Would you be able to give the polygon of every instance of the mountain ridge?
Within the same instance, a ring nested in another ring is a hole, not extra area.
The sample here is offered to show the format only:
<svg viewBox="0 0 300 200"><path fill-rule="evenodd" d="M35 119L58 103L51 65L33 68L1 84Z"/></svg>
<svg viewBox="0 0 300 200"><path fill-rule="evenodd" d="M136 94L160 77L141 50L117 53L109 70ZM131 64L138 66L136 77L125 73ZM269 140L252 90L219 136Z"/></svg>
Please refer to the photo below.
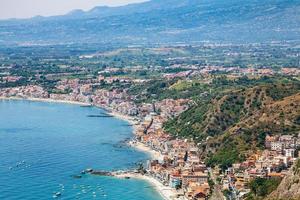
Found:
<svg viewBox="0 0 300 200"><path fill-rule="evenodd" d="M300 29L298 28L300 24L300 2L293 0L284 1L280 0L273 1L269 0L260 1L254 0L241 1L241 0L226 1L214 0L210 1L206 0L167 0L163 1L159 0L146 1L148 2L132 4L126 6L116 7L97 7L86 12L76 10L66 15L60 16L36 18L24 20L0 21L0 42L5 43L19 44L26 43L45 43L54 44L63 42L66 43L107 43L138 44L161 43L191 43L194 41L203 41L245 43L281 41L288 40L300 40Z"/></svg>

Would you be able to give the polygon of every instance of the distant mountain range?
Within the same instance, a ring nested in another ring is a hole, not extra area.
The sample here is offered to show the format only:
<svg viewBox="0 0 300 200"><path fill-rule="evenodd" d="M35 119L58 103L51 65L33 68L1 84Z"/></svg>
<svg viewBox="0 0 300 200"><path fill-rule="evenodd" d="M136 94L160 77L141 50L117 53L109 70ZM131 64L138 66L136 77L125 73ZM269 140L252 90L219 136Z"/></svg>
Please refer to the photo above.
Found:
<svg viewBox="0 0 300 200"><path fill-rule="evenodd" d="M52 17L38 17L22 20L8 20L0 21L0 44L55 44L78 43L130 44L179 43L190 43L202 41L242 43L257 42L265 42L289 40L300 40L300 0L152 0L147 2L118 7L97 7L87 12L80 10L75 10L65 15Z"/></svg>

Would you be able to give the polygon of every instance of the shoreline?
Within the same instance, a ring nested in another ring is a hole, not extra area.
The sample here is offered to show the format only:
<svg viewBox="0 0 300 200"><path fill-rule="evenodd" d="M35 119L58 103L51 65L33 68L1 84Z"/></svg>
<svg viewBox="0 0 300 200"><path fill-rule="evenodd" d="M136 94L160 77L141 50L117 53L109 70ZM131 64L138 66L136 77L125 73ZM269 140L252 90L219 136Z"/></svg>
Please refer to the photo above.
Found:
<svg viewBox="0 0 300 200"><path fill-rule="evenodd" d="M124 174L120 174L114 175L115 178L119 178L123 179L127 178L138 179L146 181L152 185L153 187L160 195L164 200L185 200L185 198L177 198L177 194L178 194L176 190L170 187L164 185L156 179L155 178L148 175L144 175L135 173L122 173Z"/></svg>
<svg viewBox="0 0 300 200"><path fill-rule="evenodd" d="M35 98L17 97L0 97L0 100L24 100L36 102L40 102L55 103L59 103L76 105L85 106L89 106L102 109L112 116L117 118L123 120L127 121L128 123L134 126L136 123L136 122L132 117L121 114L116 112L111 109L104 107L103 107L89 103L86 103L77 101L63 100L59 100L47 98Z"/></svg>
<svg viewBox="0 0 300 200"><path fill-rule="evenodd" d="M140 142L136 141L129 141L128 144L130 147L134 148L139 151L144 152L148 154L152 160L157 160L162 161L163 159L163 155L161 155L161 153L152 149L144 144Z"/></svg>
<svg viewBox="0 0 300 200"><path fill-rule="evenodd" d="M109 108L106 108L92 104L75 101L62 100L58 100L47 98L32 98L12 97L0 97L0 100L25 100L34 102L38 102L59 103L77 105L86 106L90 106L102 109L106 111L114 117L125 121L132 125L133 130L132 131L134 137L136 135L137 125L137 121L132 117L124 115L125 114L118 113ZM116 178L122 178L129 177L135 179L141 179L151 184L164 200L173 200L179 198L175 198L176 194L177 194L176 190L170 187L164 185L153 177L140 174L126 173L124 174L115 175ZM150 159L157 160L163 160L163 156L158 152L154 150L142 143L137 141L133 141L133 138L126 144L133 149L143 152L149 155Z"/></svg>
<svg viewBox="0 0 300 200"><path fill-rule="evenodd" d="M41 102L56 103L70 104L74 105L91 106L91 104L75 101L61 100L56 100L48 98L30 98L14 97L0 97L0 100L21 100L37 102Z"/></svg>

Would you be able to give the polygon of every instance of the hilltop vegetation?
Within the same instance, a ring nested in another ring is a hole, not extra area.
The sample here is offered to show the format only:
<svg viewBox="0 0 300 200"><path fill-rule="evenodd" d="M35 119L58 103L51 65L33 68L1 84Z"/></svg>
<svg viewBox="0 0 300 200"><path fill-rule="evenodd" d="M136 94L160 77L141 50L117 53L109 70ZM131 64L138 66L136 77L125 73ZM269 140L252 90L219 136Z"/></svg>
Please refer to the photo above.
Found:
<svg viewBox="0 0 300 200"><path fill-rule="evenodd" d="M300 85L299 81L287 79L267 79L251 80L241 79L233 81L224 79L216 79L210 86L212 92L205 98L199 97L195 100L195 104L188 110L176 118L169 121L164 126L166 131L178 137L182 137L189 138L197 142L203 151L203 155L208 155L207 163L212 166L219 165L224 169L235 162L244 160L247 155L256 150L263 147L266 134L272 135L281 134L297 134L300 129L299 121L300 113Z"/></svg>
<svg viewBox="0 0 300 200"><path fill-rule="evenodd" d="M256 178L249 183L251 191L247 196L245 199L248 200L260 200L264 198L269 194L275 190L277 188L281 181L281 178L272 178L268 179L260 178Z"/></svg>

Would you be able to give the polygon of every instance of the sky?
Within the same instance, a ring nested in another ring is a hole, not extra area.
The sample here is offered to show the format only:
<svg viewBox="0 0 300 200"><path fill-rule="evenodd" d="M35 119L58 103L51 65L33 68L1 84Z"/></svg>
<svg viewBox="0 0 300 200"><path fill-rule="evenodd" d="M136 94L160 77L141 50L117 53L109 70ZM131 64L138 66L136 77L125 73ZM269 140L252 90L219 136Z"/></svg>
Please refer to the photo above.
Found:
<svg viewBox="0 0 300 200"><path fill-rule="evenodd" d="M101 6L105 5L110 6L117 6L141 2L146 0L0 0L0 19L17 18L28 18L39 15L44 16L48 16L59 15L67 13L75 9L89 10L96 6Z"/></svg>

